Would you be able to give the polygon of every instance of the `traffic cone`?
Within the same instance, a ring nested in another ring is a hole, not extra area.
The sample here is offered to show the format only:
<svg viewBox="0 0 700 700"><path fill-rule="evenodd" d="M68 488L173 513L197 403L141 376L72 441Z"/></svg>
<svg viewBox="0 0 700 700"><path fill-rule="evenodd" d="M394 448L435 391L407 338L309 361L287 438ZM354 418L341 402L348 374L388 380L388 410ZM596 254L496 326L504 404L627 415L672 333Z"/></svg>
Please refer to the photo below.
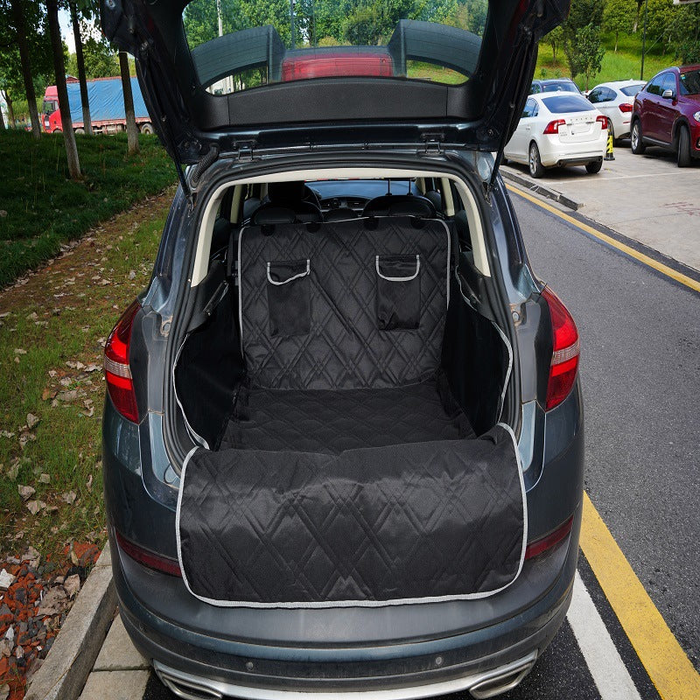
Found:
<svg viewBox="0 0 700 700"><path fill-rule="evenodd" d="M606 161L611 161L615 160L613 152L613 136L612 131L608 127L608 136L606 149L606 153L604 159Z"/></svg>

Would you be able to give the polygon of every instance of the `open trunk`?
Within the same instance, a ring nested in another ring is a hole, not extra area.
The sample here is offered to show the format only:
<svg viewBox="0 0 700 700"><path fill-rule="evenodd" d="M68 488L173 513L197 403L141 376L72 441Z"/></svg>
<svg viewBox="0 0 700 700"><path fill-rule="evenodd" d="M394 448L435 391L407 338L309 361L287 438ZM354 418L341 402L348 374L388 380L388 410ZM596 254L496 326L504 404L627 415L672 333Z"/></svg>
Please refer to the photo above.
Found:
<svg viewBox="0 0 700 700"><path fill-rule="evenodd" d="M194 595L216 605L311 607L345 605L378 605L487 596L513 583L522 567L526 539L525 497L512 429L499 422L513 355L503 333L465 300L469 261L451 221L413 216L373 216L304 224L271 209L265 218L232 234L226 261L214 262L197 291L200 317L181 348L175 368L176 391L191 437L202 446L191 450L182 470L177 518L178 550L185 583Z"/></svg>

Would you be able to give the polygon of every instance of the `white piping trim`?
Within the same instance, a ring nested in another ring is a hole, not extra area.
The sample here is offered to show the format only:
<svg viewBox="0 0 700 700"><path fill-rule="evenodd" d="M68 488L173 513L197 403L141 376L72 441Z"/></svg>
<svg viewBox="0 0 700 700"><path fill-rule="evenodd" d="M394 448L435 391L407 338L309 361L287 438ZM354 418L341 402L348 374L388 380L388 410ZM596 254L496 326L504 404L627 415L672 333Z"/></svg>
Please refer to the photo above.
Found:
<svg viewBox="0 0 700 700"><path fill-rule="evenodd" d="M189 422L183 405L180 400L177 389L177 385L175 377L175 370L179 361L181 353L188 339L190 334L187 334L177 351L175 360L173 364L171 381L177 404L179 408L185 424L186 429L192 440L207 449L210 449L207 441L193 429Z"/></svg>
<svg viewBox="0 0 700 700"><path fill-rule="evenodd" d="M195 445L187 454L182 464L176 509L176 520L175 525L176 533L176 545L178 562L183 580L188 591L190 590L184 565L183 566L180 528L181 508L184 489L185 477L187 467L192 457L199 447Z"/></svg>
<svg viewBox="0 0 700 700"><path fill-rule="evenodd" d="M243 283L242 272L242 262L241 258L242 248L242 240L244 231L246 231L248 227L243 226L239 232L238 241L237 260L238 270L237 268L238 294L238 318L239 328L241 357L245 358L243 342L243 315L242 292Z"/></svg>
<svg viewBox="0 0 700 700"><path fill-rule="evenodd" d="M418 276L420 269L420 255L416 253L416 270L414 274L410 276L404 277L395 277L387 276L381 273L380 268L380 255L375 255L375 263L376 271L379 277L388 281L395 282L405 282L414 280Z"/></svg>
<svg viewBox="0 0 700 700"><path fill-rule="evenodd" d="M382 600L356 600L320 602L299 602L259 603L244 601L223 601L199 595L193 592L188 582L182 560L180 529L180 519L182 496L185 485L186 468L190 458L197 448L193 448L187 455L181 471L176 516L176 537L179 563L186 588L198 600L214 606L228 608L235 607L261 609L281 608L286 609L304 609L366 607L372 608L438 602L476 600L493 596L501 592L513 584L521 574L524 563L527 545L528 523L527 498L523 475L522 463L514 433L511 427L504 423L497 423L495 427L501 427L507 432L512 441L519 479L523 516L523 530L520 559L517 571L512 579L503 586L494 590L468 594Z"/></svg>
<svg viewBox="0 0 700 700"><path fill-rule="evenodd" d="M267 263L267 278L268 282L276 286L282 286L287 284L293 281L304 277L310 274L310 259L306 259L306 268L305 272L300 273L293 276L283 281L279 282L272 279L271 274L271 266L273 263L269 261ZM285 264L281 261L274 264Z"/></svg>
<svg viewBox="0 0 700 700"><path fill-rule="evenodd" d="M514 359L514 355L511 343L505 333L495 321L491 321L506 347L509 357L508 366L504 382L503 389L500 396L498 412L499 419L500 417L501 419L504 406L505 397L512 372Z"/></svg>

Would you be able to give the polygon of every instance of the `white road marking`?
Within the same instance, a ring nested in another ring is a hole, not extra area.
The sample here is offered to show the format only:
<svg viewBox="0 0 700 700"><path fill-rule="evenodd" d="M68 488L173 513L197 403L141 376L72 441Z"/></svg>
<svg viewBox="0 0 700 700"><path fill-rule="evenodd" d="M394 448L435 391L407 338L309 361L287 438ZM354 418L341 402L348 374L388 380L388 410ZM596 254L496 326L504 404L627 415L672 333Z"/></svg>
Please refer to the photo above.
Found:
<svg viewBox="0 0 700 700"><path fill-rule="evenodd" d="M575 581L572 601L567 618L602 699L603 700L641 700L640 696L582 580L577 571Z"/></svg>

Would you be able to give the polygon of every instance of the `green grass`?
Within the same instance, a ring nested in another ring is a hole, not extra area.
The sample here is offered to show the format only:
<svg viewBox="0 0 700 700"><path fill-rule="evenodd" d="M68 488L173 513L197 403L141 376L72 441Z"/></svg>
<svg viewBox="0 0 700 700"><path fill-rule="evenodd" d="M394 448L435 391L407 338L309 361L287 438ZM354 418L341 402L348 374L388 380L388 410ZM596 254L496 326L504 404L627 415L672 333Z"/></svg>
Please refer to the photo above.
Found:
<svg viewBox="0 0 700 700"><path fill-rule="evenodd" d="M91 227L126 209L144 197L161 191L176 180L175 167L155 136L140 136L141 154L128 159L126 134L93 137L76 136L83 178L79 183L68 179L63 136L59 134L51 135L44 134L37 143L26 131L0 130L0 162L4 171L0 180L0 288L5 287L30 269L35 268L58 253L63 243L80 237Z"/></svg>
<svg viewBox="0 0 700 700"><path fill-rule="evenodd" d="M86 239L22 284L0 293L0 493L0 552L16 553L31 544L44 555L58 555L67 541L94 541L101 545L105 538L100 455L100 433L104 385L101 368L104 340L122 311L147 284L173 190L165 195L150 198L92 231ZM40 500L47 505L33 516L18 494L18 485L32 486L37 491L29 500ZM33 429L24 430L29 412L41 419ZM77 498L71 505L61 498L66 493L75 492ZM77 391L76 397L59 393ZM31 439L22 440L23 431ZM92 364L101 367L90 371Z"/></svg>
<svg viewBox="0 0 700 700"><path fill-rule="evenodd" d="M590 78L589 89L600 83L614 80L639 79L641 66L641 37L639 32L635 34L619 36L618 52L614 52L614 35L608 34L603 36L606 52L602 62L601 71ZM540 42L535 79L543 79L559 77L571 77L563 50L557 49L557 62L553 63L551 46L545 42ZM648 52L645 58L644 80L648 80L660 70L677 63L673 53L664 53L662 45L655 44ZM579 74L574 80L581 89L585 89L585 76Z"/></svg>

